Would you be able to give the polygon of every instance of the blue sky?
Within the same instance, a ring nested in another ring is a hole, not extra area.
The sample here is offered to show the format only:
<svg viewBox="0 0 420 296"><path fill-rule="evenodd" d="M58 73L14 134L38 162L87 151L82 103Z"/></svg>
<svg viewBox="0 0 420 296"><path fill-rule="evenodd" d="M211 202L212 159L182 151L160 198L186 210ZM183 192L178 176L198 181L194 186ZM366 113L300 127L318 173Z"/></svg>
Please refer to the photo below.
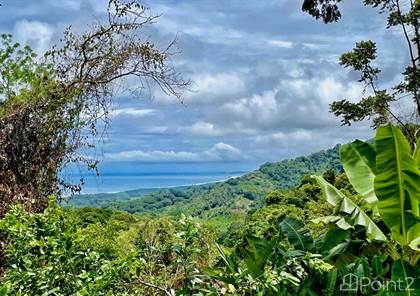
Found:
<svg viewBox="0 0 420 296"><path fill-rule="evenodd" d="M350 127L341 127L338 119L328 113L328 104L337 98L359 99L363 94L363 87L356 82L357 75L337 65L339 55L353 47L356 41L372 39L378 43L382 80L386 85L395 81L407 58L399 36L395 31L384 31L385 19L373 9L365 8L357 0L344 1L342 22L326 25L315 20L300 10L301 1L291 0L244 1L192 0L150 0L145 2L154 13L162 15L154 26L147 29L152 39L162 46L177 35L180 53L171 60L183 77L193 80L192 91L184 94L184 104L155 90L140 96L122 96L116 98L112 113L113 122L106 141L96 152L104 162L103 170L136 171L211 170L222 171L251 169L262 163L306 154L357 138L370 138L372 133L368 122ZM64 28L72 23L75 31L82 31L90 23L104 14L106 0L2 0L3 5L0 9L0 32L10 32L21 42L28 43L39 52L46 50L58 40Z"/></svg>

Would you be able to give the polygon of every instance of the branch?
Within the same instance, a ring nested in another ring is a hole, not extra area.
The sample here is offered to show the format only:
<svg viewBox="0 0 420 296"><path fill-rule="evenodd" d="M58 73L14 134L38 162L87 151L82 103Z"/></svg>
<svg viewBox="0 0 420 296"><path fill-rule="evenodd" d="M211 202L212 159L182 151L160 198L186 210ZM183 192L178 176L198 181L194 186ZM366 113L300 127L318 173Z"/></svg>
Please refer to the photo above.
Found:
<svg viewBox="0 0 420 296"><path fill-rule="evenodd" d="M410 38L403 20L399 0L394 0L397 2L393 4L396 5L399 20L401 24L403 31L404 35L408 45L411 62L414 70L418 69L417 68L416 61L416 57L415 59L414 54ZM417 112L420 117L420 99L418 96L417 87L415 87L413 93L414 91L414 98L416 102L417 106Z"/></svg>
<svg viewBox="0 0 420 296"><path fill-rule="evenodd" d="M172 293L164 288L158 286L154 284L144 281L140 279L137 279L137 280L123 285L131 286L139 284L142 285L158 290L164 293L168 296L174 296Z"/></svg>

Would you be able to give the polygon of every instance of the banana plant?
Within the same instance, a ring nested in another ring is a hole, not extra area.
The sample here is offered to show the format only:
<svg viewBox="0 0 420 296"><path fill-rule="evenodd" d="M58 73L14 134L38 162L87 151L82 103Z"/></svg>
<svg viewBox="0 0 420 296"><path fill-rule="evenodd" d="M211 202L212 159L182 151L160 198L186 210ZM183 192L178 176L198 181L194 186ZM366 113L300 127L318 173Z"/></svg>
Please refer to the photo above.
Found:
<svg viewBox="0 0 420 296"><path fill-rule="evenodd" d="M329 216L312 220L315 223L322 223L326 224L329 222L334 222L340 229L346 230L355 226L358 225L362 226L366 228L366 235L369 240L383 241L387 241L386 236L369 216L365 213L363 209L338 189L328 182L323 178L319 176L314 176L322 190L328 203L335 207L339 207L339 212L348 214L352 217L347 221L343 218L339 216Z"/></svg>
<svg viewBox="0 0 420 296"><path fill-rule="evenodd" d="M374 189L374 181L376 174L376 153L373 146L368 143L358 140L357 140L352 143L343 145L340 148L340 158L348 178L350 182L353 186L356 192L360 194L369 205L374 205L378 202Z"/></svg>
<svg viewBox="0 0 420 296"><path fill-rule="evenodd" d="M420 139L413 154L407 140L399 128L392 125L388 125L378 128L374 146L358 140L342 146L340 150L340 157L345 171L353 187L362 197L362 201L366 203L374 212L378 214L390 231L393 239L403 247L407 246L415 250L419 250L420 226L419 204L420 198ZM342 203L340 210L353 215L357 212L361 218L359 225L364 225L367 230L368 237L378 240L383 240L383 235L377 235L377 227L369 217L347 197L320 177L316 177L327 198L328 202L336 206L338 202ZM337 222L343 223L343 220L336 218ZM315 222L326 221L321 219Z"/></svg>
<svg viewBox="0 0 420 296"><path fill-rule="evenodd" d="M280 224L280 228L282 232L287 238L288 241L295 250L307 251L311 251L313 247L313 239L310 234L308 230L304 228L304 223L300 221L289 218L285 218Z"/></svg>
<svg viewBox="0 0 420 296"><path fill-rule="evenodd" d="M392 247L390 253L393 260L391 275L393 281L400 281L407 287L412 283L408 281L414 278L414 284L418 292L420 288L420 277L417 265L420 259L420 156L420 139L417 143L416 148L412 152L410 145L400 129L396 126L388 125L378 128L373 145L359 141L344 145L340 148L340 157L345 171L354 189L361 196L362 205L372 209L374 214L378 215L389 230L392 238L400 247L400 254L395 254L398 248ZM386 240L386 236L364 211L350 199L333 186L320 177L315 177L321 187L328 202L333 205L339 207L339 212L350 214L352 218L360 217L362 219L348 219L339 215L320 218L314 222L329 224L334 223L340 232L351 231L354 224L365 226L367 237L372 240ZM346 242L338 244L336 236L333 242L339 250L333 254L341 252L340 246ZM404 289L400 295L414 295L410 289ZM386 243L385 247L390 247L391 243Z"/></svg>
<svg viewBox="0 0 420 296"><path fill-rule="evenodd" d="M416 145L413 155L413 158L417 164L420 170L420 138L419 138Z"/></svg>
<svg viewBox="0 0 420 296"><path fill-rule="evenodd" d="M374 187L376 195L378 199L378 208L381 218L389 229L394 240L403 246L410 246L412 241L417 240L420 236L420 217L419 213L420 193L420 171L418 165L418 160L415 158L418 153L418 148L413 154L407 140L400 129L392 125L388 125L378 129L375 139L376 157L376 168L377 172L374 182Z"/></svg>

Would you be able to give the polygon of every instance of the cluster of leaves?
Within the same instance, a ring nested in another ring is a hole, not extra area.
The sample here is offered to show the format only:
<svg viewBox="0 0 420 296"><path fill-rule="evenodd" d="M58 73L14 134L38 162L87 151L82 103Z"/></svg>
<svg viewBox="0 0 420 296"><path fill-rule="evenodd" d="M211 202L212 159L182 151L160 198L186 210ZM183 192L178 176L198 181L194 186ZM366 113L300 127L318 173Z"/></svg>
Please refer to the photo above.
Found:
<svg viewBox="0 0 420 296"><path fill-rule="evenodd" d="M14 206L0 222L0 232L3 238L4 257L1 263L4 274L1 286L4 295L172 295L191 295L207 284L200 279L201 269L211 264L216 252L211 248L212 232L186 216L182 216L179 220L141 217L121 212L112 212L96 209L64 210L52 201L44 213L33 214L25 212L20 206Z"/></svg>
<svg viewBox="0 0 420 296"><path fill-rule="evenodd" d="M51 67L47 65L40 65L35 60L36 56L29 47L22 47L17 43L13 43L10 35L2 35L0 50L0 66L2 70L0 74L0 218L8 209L9 205L19 202L28 210L35 211L45 208L48 202L47 196L57 190L58 183L57 172L63 159L66 144L62 137L65 123L63 117L54 116L55 112L61 113L66 107L55 100L49 100L45 98L48 94L60 96L61 88L53 78ZM44 193L41 197L39 192Z"/></svg>
<svg viewBox="0 0 420 296"><path fill-rule="evenodd" d="M391 88L379 85L378 81L381 70L374 65L377 55L376 43L370 40L358 42L353 50L342 55L339 64L361 74L359 81L365 85L365 90L370 89L369 95L355 102L346 98L331 103L331 111L337 116L342 117L342 123L348 125L355 121L361 121L365 119L372 119L375 128L385 123L398 123L402 128L413 147L419 131L420 109L420 68L420 5L419 1L383 0L363 0L363 5L378 8L381 14L387 15L387 29L397 27L401 30L402 36L406 43L408 55L407 59L409 62L402 73L403 80ZM338 21L342 16L338 5L344 0L305 0L302 9L316 18L321 18L326 23ZM400 109L401 100L409 107ZM411 100L411 104L406 102L407 98Z"/></svg>
<svg viewBox="0 0 420 296"><path fill-rule="evenodd" d="M278 224L279 228L271 240L250 236L246 237L247 244L228 256L223 249L219 247L221 259L220 265L208 270L209 274L215 279L227 284L224 288L226 295L304 295L308 294L313 295L324 290L322 283L327 279L327 275L334 267L323 260L321 255L311 253L315 250L313 239L305 229L303 223L291 218L287 218Z"/></svg>
<svg viewBox="0 0 420 296"><path fill-rule="evenodd" d="M350 192L346 185L340 190L320 176L315 177L322 191L326 202L330 204L329 212L305 223L321 224L325 231L318 233L297 219L305 218L304 210L296 211L290 205L286 207L289 198L285 194L274 193L267 196L267 206L261 209L262 215L257 215L254 223L261 222L258 227L244 233L245 240L234 248L230 256L220 247L221 259L220 267L212 269L211 273L214 278L225 283L224 287L228 295L316 295L320 292L324 295L348 295L341 287L348 275L373 282L377 281L380 286L358 286L353 292L363 295L388 294L409 295L420 291L419 215L420 179L418 149L412 153L408 142L399 129L390 125L379 128L374 145L358 141L341 147L341 158L346 174L353 188ZM278 211L280 218L271 219L269 212L276 203L284 205ZM343 185L342 181L335 177L335 184ZM308 259L316 260L317 264L311 263ZM391 281L399 285L387 285ZM323 177L331 177L330 172ZM293 259L296 265L289 262ZM264 222L263 217L269 218ZM301 216L294 219L289 217Z"/></svg>
<svg viewBox="0 0 420 296"><path fill-rule="evenodd" d="M340 156L345 172L337 175L334 170L326 170L322 176L304 176L298 186L290 189L277 189L265 195L262 207L249 210L246 217L234 216L240 220L233 221L232 217L205 219L200 221L181 215L178 220L162 215L147 214L137 215L105 209L82 208L78 209L62 209L53 202L43 214L28 214L19 207L14 207L0 222L0 230L5 251L3 255L4 277L1 290L4 295L35 295L49 292L53 295L168 295L349 295L341 289L349 275L378 282L382 285L375 291L370 287L360 285L355 293L375 296L377 292L406 295L419 289L420 262L419 241L419 192L420 188L419 149L413 152L400 129L390 125L379 128L373 145L359 141L341 146ZM388 282L399 282L398 286L387 287Z"/></svg>
<svg viewBox="0 0 420 296"><path fill-rule="evenodd" d="M112 262L99 252L83 248L78 242L74 234L74 226L70 224L63 214L63 210L53 204L42 214L28 214L19 206L14 206L1 221L0 226L5 251L2 265L5 270L5 277L2 285L7 288L9 295L43 295L47 293L51 295L71 295L77 293L81 295L107 295L123 291L117 283L123 283L129 279L130 261Z"/></svg>

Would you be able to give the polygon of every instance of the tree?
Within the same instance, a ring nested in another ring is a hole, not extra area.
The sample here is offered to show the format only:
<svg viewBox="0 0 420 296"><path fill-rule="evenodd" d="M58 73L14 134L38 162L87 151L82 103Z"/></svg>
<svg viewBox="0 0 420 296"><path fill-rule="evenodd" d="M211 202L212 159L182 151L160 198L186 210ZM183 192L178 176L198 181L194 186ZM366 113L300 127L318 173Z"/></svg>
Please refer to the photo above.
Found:
<svg viewBox="0 0 420 296"><path fill-rule="evenodd" d="M109 0L107 11L107 20L94 25L87 31L80 35L72 32L70 28L66 30L60 46L56 46L46 53L41 62L29 48L12 42L11 36L4 34L0 54L0 155L0 218L4 214L10 204L20 202L30 211L40 211L46 207L48 195L58 193L64 189L80 191L83 180L77 185L65 183L59 176L59 172L70 163L85 163L89 169L97 169L97 160L84 156L88 154L86 150L94 147L96 140L100 140L109 123L109 108L125 78L135 78L129 83L138 85L130 90L139 92L154 83L166 94L180 98L182 90L189 86L169 64L169 59L174 53L175 40L160 49L142 33L144 28L152 24L158 18L136 0L125 1Z"/></svg>
<svg viewBox="0 0 420 296"><path fill-rule="evenodd" d="M322 19L326 23L337 21L341 18L341 13L337 4L343 0L304 0L302 7L302 10L307 12L313 16L317 19Z"/></svg>
<svg viewBox="0 0 420 296"><path fill-rule="evenodd" d="M331 111L337 116L341 117L343 125L349 125L353 122L368 119L372 119L375 128L385 123L396 123L400 125L413 146L419 134L420 106L420 2L415 0L363 0L363 5L378 8L380 12L387 15L387 28L400 27L408 50L408 64L402 74L403 78L401 82L391 88L381 87L378 82L381 70L374 65L377 55L377 46L372 40L358 42L353 50L342 55L340 59L340 64L361 74L359 81L365 84L365 90L370 89L370 95L363 98L358 102L354 103L347 99L342 99L331 103ZM341 17L339 6L344 0L304 0L302 9L318 19L322 19L326 23L337 22ZM395 102L404 102L411 99L412 104L404 110L396 110Z"/></svg>

